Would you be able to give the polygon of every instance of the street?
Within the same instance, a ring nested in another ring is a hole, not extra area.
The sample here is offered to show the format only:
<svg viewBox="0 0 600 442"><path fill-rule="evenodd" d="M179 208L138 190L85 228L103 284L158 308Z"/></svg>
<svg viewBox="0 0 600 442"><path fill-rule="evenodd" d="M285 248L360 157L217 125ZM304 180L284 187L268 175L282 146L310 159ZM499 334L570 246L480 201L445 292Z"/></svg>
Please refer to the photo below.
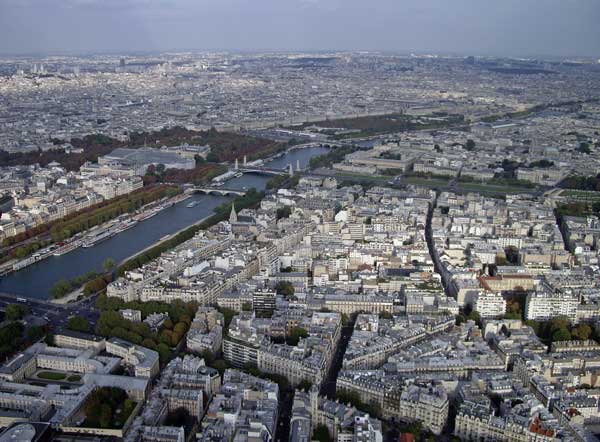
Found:
<svg viewBox="0 0 600 442"><path fill-rule="evenodd" d="M56 329L62 328L66 327L69 317L74 316L80 316L87 319L93 329L99 317L99 312L95 307L96 296L89 297L77 302L64 305L55 304L48 301L30 298L23 298L8 294L0 294L0 310L5 311L7 305L12 304L19 304L29 308L30 313L25 319L26 325L40 325L47 324Z"/></svg>

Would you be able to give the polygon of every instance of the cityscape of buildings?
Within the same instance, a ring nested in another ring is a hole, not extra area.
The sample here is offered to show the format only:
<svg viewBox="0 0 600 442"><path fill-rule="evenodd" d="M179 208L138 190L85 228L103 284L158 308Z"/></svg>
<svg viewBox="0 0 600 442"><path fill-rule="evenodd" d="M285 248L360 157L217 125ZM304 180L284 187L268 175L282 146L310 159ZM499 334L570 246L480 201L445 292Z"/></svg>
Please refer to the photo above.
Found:
<svg viewBox="0 0 600 442"><path fill-rule="evenodd" d="M112 258L80 279L58 282L49 301L36 294L1 294L0 441L250 442L291 441L382 442L386 441L592 442L600 440L600 71L598 63L357 53L279 54L172 53L149 56L16 58L0 60L0 271L3 279L47 272L46 264L99 252L98 243L123 238L161 212L173 218L182 212L203 214L116 262ZM103 142L102 154L84 156ZM47 314L66 317L52 322Z"/></svg>

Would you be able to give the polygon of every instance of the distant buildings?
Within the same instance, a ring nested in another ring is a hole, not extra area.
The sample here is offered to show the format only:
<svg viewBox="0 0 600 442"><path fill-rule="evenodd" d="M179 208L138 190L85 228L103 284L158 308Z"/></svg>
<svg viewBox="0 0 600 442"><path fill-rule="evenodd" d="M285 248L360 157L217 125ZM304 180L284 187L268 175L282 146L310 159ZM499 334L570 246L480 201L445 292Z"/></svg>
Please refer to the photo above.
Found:
<svg viewBox="0 0 600 442"><path fill-rule="evenodd" d="M149 133L166 126L233 131L293 144L293 138L327 143L329 135L348 136L361 130L335 119L354 116L368 102L361 115L390 114L378 122L399 127L385 144L350 149L330 168L338 177L302 175L295 188L270 191L256 207L237 212L232 206L230 217L109 284L106 295L128 302L196 302L199 306L185 341L187 350L218 360L223 376L197 356L175 357L160 370L158 352L130 342L65 331L55 334L55 348L38 342L0 367L0 426L14 425L0 440L45 430L22 422L48 421L53 428L118 437L127 442L182 442L192 437L181 428L166 425L167 416L184 409L198 425L197 441L270 442L281 427L279 386L266 378L282 378L309 391L294 392L289 440L307 442L324 429L337 442L383 442L382 421L417 422L438 438L453 423L455 436L465 440L536 442L594 442L589 430L599 426L600 346L587 336L600 320L600 284L598 277L600 226L597 216L563 217L559 226L553 208L565 202L594 200L590 193L567 190L527 193L523 182L552 187L571 173L595 176L599 168L597 123L600 107L587 99L598 96L598 73L587 63L551 63L556 76L545 73L522 75L526 59L499 69L495 60L343 53L307 58L295 55L167 54L156 64L143 55L128 63L113 57L61 62L70 70L53 76L61 64L49 58L30 72L5 75L0 83L0 144L11 153L63 147L67 156L86 152L69 139L92 133L109 135L125 143L140 129ZM149 166L190 170L210 153L210 146L162 146L149 138L147 147L118 149L69 173L57 163L0 169L0 192L10 197L0 219L0 240L138 189ZM99 387L120 387L137 406L124 430L80 429L82 404ZM545 345L520 318L542 322L565 316L579 339ZM335 383L337 402L318 395L319 387L331 388L330 368L339 355L343 324L356 319ZM161 329L168 315L156 312L143 320L154 332ZM345 186L340 182L348 176L362 181L374 175L379 186ZM472 192L483 187L507 189L502 199ZM141 324L142 311L125 309L119 312L126 319ZM399 128L448 126L452 121L462 126L429 131L405 131ZM433 180L440 192L410 184ZM478 312L478 322L464 319L465 309ZM339 398L362 404L356 408Z"/></svg>
<svg viewBox="0 0 600 442"><path fill-rule="evenodd" d="M193 169L195 165L194 157L179 155L177 150L171 149L161 150L143 147L134 149L123 148L119 148L107 155L98 158L98 168L112 172L113 170L118 173L121 170L129 170L135 175L143 176L150 165L156 166L161 164L167 169ZM188 152L182 148L181 153Z"/></svg>

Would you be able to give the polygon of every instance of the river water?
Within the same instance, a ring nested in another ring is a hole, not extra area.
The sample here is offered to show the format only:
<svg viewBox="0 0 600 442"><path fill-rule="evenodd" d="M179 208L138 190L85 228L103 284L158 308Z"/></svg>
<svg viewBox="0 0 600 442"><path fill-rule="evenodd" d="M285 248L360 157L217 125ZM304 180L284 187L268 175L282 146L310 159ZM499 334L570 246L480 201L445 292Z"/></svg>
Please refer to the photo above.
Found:
<svg viewBox="0 0 600 442"><path fill-rule="evenodd" d="M11 293L24 297L48 299L50 290L59 279L72 279L94 269L101 272L104 260L111 257L116 263L150 246L166 235L176 232L212 214L215 207L233 198L229 197L196 194L191 198L162 211L155 216L137 224L132 228L117 235L90 248L80 248L61 256L53 256L0 279L0 292ZM274 168L283 168L291 163L295 170L297 161L300 161L300 166L304 168L312 157L326 153L326 148L310 148L293 150L280 157L268 162L266 166ZM252 174L246 174L239 178L235 178L225 183L224 187L234 189L249 189L253 187L262 191L271 177ZM193 200L200 202L195 207L189 208L185 206Z"/></svg>

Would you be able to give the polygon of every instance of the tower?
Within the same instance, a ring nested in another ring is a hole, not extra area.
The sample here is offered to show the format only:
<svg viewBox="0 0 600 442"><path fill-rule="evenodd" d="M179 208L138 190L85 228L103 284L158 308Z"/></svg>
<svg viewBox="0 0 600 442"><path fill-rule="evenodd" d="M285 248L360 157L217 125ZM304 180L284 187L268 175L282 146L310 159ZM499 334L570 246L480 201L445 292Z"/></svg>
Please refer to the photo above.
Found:
<svg viewBox="0 0 600 442"><path fill-rule="evenodd" d="M318 393L318 389L314 384L309 391L310 408L311 418L313 426L316 426L317 423L318 407L319 398Z"/></svg>
<svg viewBox="0 0 600 442"><path fill-rule="evenodd" d="M301 160L297 159L296 164L296 170L299 172L301 170L300 165L300 161Z"/></svg>
<svg viewBox="0 0 600 442"><path fill-rule="evenodd" d="M238 170L239 166L238 164L238 160L236 157L235 162L234 169L237 170Z"/></svg>
<svg viewBox="0 0 600 442"><path fill-rule="evenodd" d="M229 220L230 224L238 223L237 222L238 220L237 215L234 204L232 202L232 206L230 215Z"/></svg>
<svg viewBox="0 0 600 442"><path fill-rule="evenodd" d="M289 176L292 177L293 177L294 174L293 171L292 163L290 163L288 164Z"/></svg>
<svg viewBox="0 0 600 442"><path fill-rule="evenodd" d="M247 166L247 157L248 156L244 155L243 160L243 165L246 166Z"/></svg>

